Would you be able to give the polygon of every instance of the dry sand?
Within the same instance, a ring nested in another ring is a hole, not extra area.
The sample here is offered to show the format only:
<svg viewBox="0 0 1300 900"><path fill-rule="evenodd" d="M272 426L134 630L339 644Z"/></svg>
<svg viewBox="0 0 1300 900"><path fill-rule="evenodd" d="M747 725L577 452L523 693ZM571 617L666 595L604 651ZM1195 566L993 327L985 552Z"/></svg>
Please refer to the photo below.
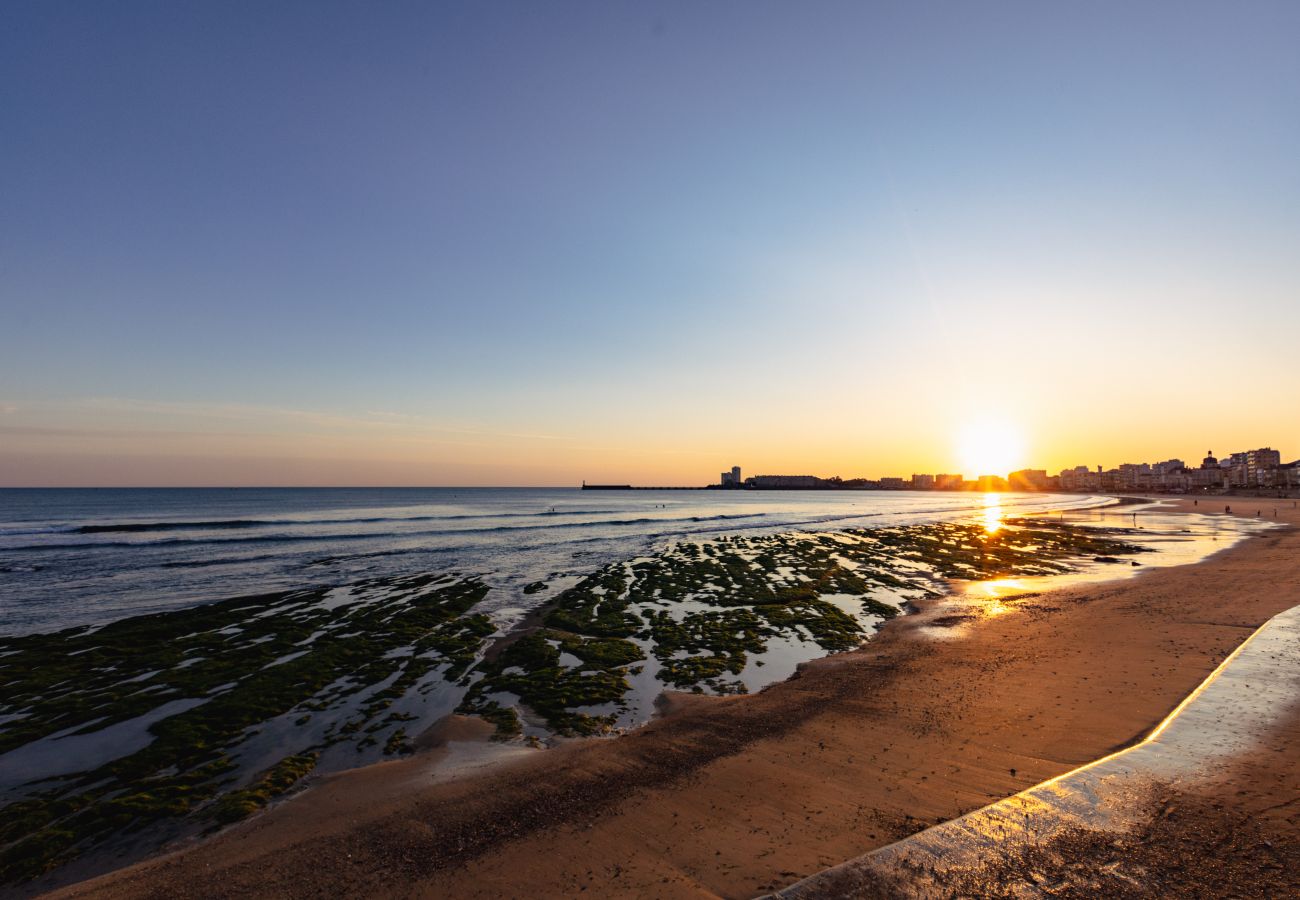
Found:
<svg viewBox="0 0 1300 900"><path fill-rule="evenodd" d="M1153 570L1133 579L1063 589L1014 601L1009 612L960 625L938 640L922 615L893 621L867 648L810 664L795 678L749 698L675 698L670 715L622 739L584 742L510 761L486 773L434 784L428 769L434 754L336 776L262 816L200 845L64 890L70 896L368 896L545 897L583 894L659 897L752 896L1006 796L1133 742L1155 725L1260 623L1300 601L1300 528L1269 530L1197 565ZM1273 747L1241 761L1241 777L1204 790L1192 802L1236 822L1259 812L1268 843L1300 843L1296 755ZM1206 500L1194 511L1278 512L1278 521L1300 524L1300 513L1287 500ZM1184 853L1219 839L1221 829L1197 826L1174 840ZM452 724L441 740L472 736L474 724ZM1285 891L1285 869L1263 874Z"/></svg>

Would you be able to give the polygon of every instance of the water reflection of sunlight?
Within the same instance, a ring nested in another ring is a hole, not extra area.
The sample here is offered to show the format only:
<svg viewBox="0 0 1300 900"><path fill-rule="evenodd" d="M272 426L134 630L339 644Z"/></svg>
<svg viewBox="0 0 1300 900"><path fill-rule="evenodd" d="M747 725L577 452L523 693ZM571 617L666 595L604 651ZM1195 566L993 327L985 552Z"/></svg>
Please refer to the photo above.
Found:
<svg viewBox="0 0 1300 900"><path fill-rule="evenodd" d="M999 531L1002 526L1002 519L1003 511L1000 501L1000 495L996 493L985 493L983 500L984 507L983 514L983 522L986 533L992 535Z"/></svg>
<svg viewBox="0 0 1300 900"><path fill-rule="evenodd" d="M1029 587L1021 578L1005 578L985 581L976 583L971 586L972 592L983 595L991 599L996 599L1008 596L1027 592Z"/></svg>

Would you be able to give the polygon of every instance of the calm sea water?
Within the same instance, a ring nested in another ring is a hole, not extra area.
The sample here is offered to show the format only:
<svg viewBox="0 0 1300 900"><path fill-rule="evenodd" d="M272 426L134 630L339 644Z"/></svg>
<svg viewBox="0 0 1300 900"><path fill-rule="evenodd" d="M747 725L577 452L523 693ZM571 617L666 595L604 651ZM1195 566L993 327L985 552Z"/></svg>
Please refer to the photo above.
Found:
<svg viewBox="0 0 1300 900"><path fill-rule="evenodd" d="M287 588L346 583L362 577L445 570L480 575L493 588L484 604L505 628L536 602L521 591L531 581L588 573L611 561L630 558L685 537L950 521L983 515L984 495L965 493L863 492L583 491L575 489L419 488L306 489L0 489L0 633L30 633L91 624L229 597ZM1006 515L1096 505L1104 499L1074 495L1008 494L998 497Z"/></svg>

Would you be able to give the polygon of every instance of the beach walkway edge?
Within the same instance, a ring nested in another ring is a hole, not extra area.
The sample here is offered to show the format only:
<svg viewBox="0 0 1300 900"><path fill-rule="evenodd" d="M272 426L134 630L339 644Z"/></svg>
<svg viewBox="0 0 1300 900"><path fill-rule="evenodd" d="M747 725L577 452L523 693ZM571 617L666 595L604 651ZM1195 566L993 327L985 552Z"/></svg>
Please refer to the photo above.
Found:
<svg viewBox="0 0 1300 900"><path fill-rule="evenodd" d="M807 877L764 898L791 900L871 894L897 886L913 897L944 897L943 883L951 874L977 872L992 856L1015 853L1029 845L1040 846L1072 829L1124 830L1144 815L1154 786L1207 779L1236 756L1260 744L1300 703L1300 605L1276 614L1258 628L1140 742L1019 793Z"/></svg>

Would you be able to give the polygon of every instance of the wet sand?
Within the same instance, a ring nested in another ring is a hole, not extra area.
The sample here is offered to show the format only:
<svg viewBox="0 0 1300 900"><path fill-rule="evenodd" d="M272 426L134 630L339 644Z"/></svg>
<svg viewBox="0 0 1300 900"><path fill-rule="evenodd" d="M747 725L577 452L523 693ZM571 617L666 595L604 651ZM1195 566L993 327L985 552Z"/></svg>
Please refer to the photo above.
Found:
<svg viewBox="0 0 1300 900"><path fill-rule="evenodd" d="M808 664L797 677L749 698L674 697L669 715L627 737L523 755L484 773L434 784L429 760L458 753L474 725L449 725L430 755L341 775L204 844L66 890L72 896L428 895L433 896L572 896L583 892L662 897L753 896L1006 796L1133 742L1155 725L1262 621L1300 602L1300 528L1269 530L1197 565L1153 570L1133 579L1074 587L1002 602L1000 615L935 627L924 613L891 622L867 648ZM1263 748L1239 764L1251 776L1258 808L1281 803L1268 820L1273 840L1298 840L1294 757ZM1211 499L1188 511L1253 513L1278 508L1278 521L1300 523L1290 501ZM1230 779L1219 789L1203 788L1196 801L1232 816L1244 801Z"/></svg>
<svg viewBox="0 0 1300 900"><path fill-rule="evenodd" d="M1047 896L1133 895L1135 887L1147 895L1188 896L1186 881L1170 892L1171 881L1193 871L1199 883L1207 876L1192 864L1208 855L1179 859L1175 852L1153 869L1150 848L1174 825L1190 824L1181 807L1204 808L1190 799L1206 788L1212 794L1224 791L1219 782L1241 763L1241 758L1283 754L1284 759L1300 760L1294 719L1300 692L1300 604L1274 616L1244 642L1142 742L1005 799L809 877L770 896L790 900L889 895L881 886L898 885L892 893L918 898L1022 896L1014 888L1037 888ZM1240 849L1260 861L1259 873L1267 875L1269 856L1300 858L1300 845L1282 835L1270 842L1259 808L1252 815L1256 840ZM1226 842L1233 828L1221 826L1225 815L1196 813L1204 833L1219 832ZM1293 767L1290 784L1272 785L1265 798L1289 798L1271 808L1288 808L1298 774ZM1242 896L1246 883L1235 870L1212 896ZM1248 793L1232 793L1222 805L1241 809ZM1287 869L1300 879L1300 866Z"/></svg>

